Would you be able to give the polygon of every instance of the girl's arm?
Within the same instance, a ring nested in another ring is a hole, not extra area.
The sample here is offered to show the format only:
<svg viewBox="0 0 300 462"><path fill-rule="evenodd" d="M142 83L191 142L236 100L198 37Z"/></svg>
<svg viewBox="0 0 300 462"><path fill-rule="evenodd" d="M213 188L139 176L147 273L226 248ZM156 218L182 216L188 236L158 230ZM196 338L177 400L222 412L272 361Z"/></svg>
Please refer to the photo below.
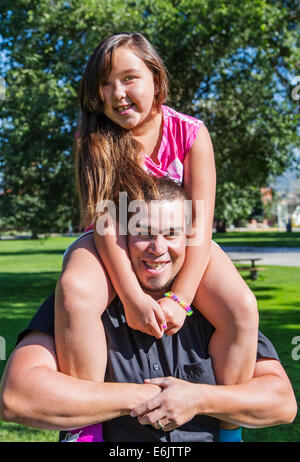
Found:
<svg viewBox="0 0 300 462"><path fill-rule="evenodd" d="M193 300L198 287L209 261L210 255L212 232L212 226L214 215L215 194L216 186L216 178L214 156L213 148L209 133L205 126L202 126L197 137L184 162L184 187L192 201L192 226L196 237L189 239L187 243L185 261L174 282L171 289L179 298L183 300L189 305Z"/></svg>
<svg viewBox="0 0 300 462"><path fill-rule="evenodd" d="M100 382L104 380L107 359L105 334L101 320L101 315L116 295L98 256L93 241L93 236L90 234L83 237L72 245L64 259L62 273L57 284L55 294L55 315L54 319L56 352L60 371L78 378Z"/></svg>
<svg viewBox="0 0 300 462"><path fill-rule="evenodd" d="M144 332L157 338L161 338L163 334L163 326L166 322L163 312L159 304L142 290L133 269L128 252L126 235L119 234L119 225L112 219L108 226L106 235L100 235L97 231L97 225L94 231L94 238L96 249L104 264L114 288L119 296L123 304L127 322L131 328Z"/></svg>

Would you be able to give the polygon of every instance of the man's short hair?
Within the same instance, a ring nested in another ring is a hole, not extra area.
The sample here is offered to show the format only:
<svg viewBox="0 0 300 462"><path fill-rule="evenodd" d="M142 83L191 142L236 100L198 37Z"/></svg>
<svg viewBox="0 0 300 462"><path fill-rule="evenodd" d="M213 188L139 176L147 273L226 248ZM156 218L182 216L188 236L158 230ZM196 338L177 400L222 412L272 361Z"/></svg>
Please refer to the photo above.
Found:
<svg viewBox="0 0 300 462"><path fill-rule="evenodd" d="M150 190L146 187L143 189L144 195L144 200L147 202L153 200L164 200L168 201L183 200L189 200L189 197L185 189L172 179L168 177L152 177L155 183L156 191Z"/></svg>
<svg viewBox="0 0 300 462"><path fill-rule="evenodd" d="M185 218L185 227L186 231L190 226L192 221L192 202L184 188L178 183L172 179L166 176L164 177L153 177L153 184L150 189L146 183L142 185L143 197L142 201L148 205L153 201L156 202L166 202L181 201ZM129 212L129 217L133 216Z"/></svg>

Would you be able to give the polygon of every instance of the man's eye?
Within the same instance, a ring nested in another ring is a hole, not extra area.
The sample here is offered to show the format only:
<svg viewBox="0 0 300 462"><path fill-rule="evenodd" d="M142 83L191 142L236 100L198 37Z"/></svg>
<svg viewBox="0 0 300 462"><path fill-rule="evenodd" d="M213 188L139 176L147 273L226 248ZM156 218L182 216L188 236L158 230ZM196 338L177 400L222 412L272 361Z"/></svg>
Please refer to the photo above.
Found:
<svg viewBox="0 0 300 462"><path fill-rule="evenodd" d="M142 230L136 229L135 232L135 234L139 236L143 236L144 237L149 235L147 231L146 230Z"/></svg>
<svg viewBox="0 0 300 462"><path fill-rule="evenodd" d="M166 238L174 238L179 236L180 235L176 232L172 231L165 235Z"/></svg>

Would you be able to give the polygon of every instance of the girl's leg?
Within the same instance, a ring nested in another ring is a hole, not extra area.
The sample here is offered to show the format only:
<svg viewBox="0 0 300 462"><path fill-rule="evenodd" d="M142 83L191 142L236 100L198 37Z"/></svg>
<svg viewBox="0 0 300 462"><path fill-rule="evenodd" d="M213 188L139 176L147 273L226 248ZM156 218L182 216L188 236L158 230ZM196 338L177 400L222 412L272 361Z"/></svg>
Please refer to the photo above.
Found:
<svg viewBox="0 0 300 462"><path fill-rule="evenodd" d="M256 298L240 275L228 256L222 250L218 245L212 242L211 257L194 299L193 304L209 321L215 327L215 331L210 341L209 350L212 359L217 384L233 384L245 381L252 378L256 360L258 327L258 314ZM235 427L224 422L221 427L230 429Z"/></svg>
<svg viewBox="0 0 300 462"><path fill-rule="evenodd" d="M101 315L115 296L115 292L111 284L104 267L98 256L91 233L86 235L72 245L65 257L61 276L57 284L55 298L55 342L58 361L60 371L79 378L94 381L103 381L107 362L107 351L105 334L101 319ZM82 436L76 441L95 441L95 437L99 441L101 425L77 430L71 432Z"/></svg>

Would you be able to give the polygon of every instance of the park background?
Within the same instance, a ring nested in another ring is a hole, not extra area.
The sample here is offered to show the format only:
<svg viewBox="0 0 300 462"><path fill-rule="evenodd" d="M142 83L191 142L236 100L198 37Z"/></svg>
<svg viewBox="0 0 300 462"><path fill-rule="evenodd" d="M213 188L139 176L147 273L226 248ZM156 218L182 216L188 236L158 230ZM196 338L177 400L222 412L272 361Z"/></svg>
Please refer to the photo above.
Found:
<svg viewBox="0 0 300 462"><path fill-rule="evenodd" d="M2 0L0 14L0 335L5 342L5 359L13 350L18 332L24 328L41 303L53 290L60 272L63 252L79 232L79 208L75 191L72 146L78 118L78 88L87 59L100 40L113 33L139 31L143 33L157 48L169 71L171 91L167 104L182 112L203 119L213 139L216 160L217 184L214 239L227 249L231 246L251 250L253 256L258 249L288 248L300 253L300 204L298 131L299 127L299 28L298 24L299 6L297 1L230 0L154 0L97 0ZM296 341L300 333L300 263L289 266L267 265L262 261L263 268L257 280L251 280L248 271L240 271L258 299L261 330L271 339L292 382L298 401L300 396L300 356ZM300 428L298 415L293 424L263 429L244 430L244 441L300 441ZM57 432L31 429L16 424L0 422L0 441L57 441ZM7 361L0 356L0 378Z"/></svg>

